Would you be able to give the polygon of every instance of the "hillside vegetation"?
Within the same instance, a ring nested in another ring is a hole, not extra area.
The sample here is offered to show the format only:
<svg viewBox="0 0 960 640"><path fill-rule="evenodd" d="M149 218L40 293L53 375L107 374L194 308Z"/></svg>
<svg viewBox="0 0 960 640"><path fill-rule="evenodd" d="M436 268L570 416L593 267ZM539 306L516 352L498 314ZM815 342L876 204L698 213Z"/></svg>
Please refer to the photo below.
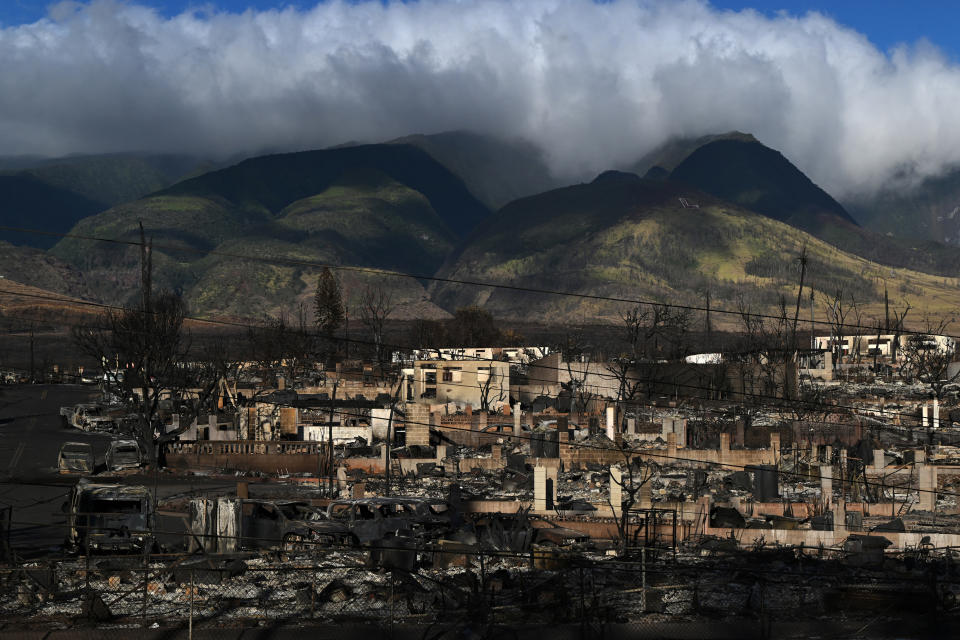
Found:
<svg viewBox="0 0 960 640"><path fill-rule="evenodd" d="M814 313L822 317L824 301L841 289L856 296L866 315L878 316L885 286L895 305L909 300L915 309L945 315L959 308L960 249L922 239L880 234L858 225L844 208L779 153L740 132L669 142L633 165L646 176L609 170L590 183L557 188L540 152L530 144L465 132L409 136L384 144L352 144L325 150L259 156L222 169L198 173L199 159L172 156L124 155L44 161L20 157L1 164L16 172L0 176L0 196L8 192L4 221L84 236L63 239L47 254L2 246L9 278L49 290L125 305L136 296L139 277L139 223L154 243L155 283L183 293L193 314L246 319L309 310L317 276L325 264L334 265L353 306L370 283L389 291L396 306L393 318L442 317L462 306L479 304L498 314L531 321L587 322L617 319L624 305L601 297L655 300L701 306L709 290L713 308L735 309L739 299L755 310L773 311L782 297L795 302L798 272L795 260L804 245L809 251L808 283L815 288ZM946 177L913 202L917 211L939 211L953 198L953 179ZM429 284L434 276L582 294L580 298L470 285ZM161 186L186 170L192 177ZM423 278L387 276L384 271L412 274ZM714 324L733 321L720 313ZM507 201L495 214L487 207ZM904 224L916 213L900 213ZM801 318L809 318L808 297Z"/></svg>
<svg viewBox="0 0 960 640"><path fill-rule="evenodd" d="M723 139L709 142L693 151L670 172L670 179L690 185L718 197L774 219L817 234L825 225L856 224L839 203L814 183L778 152L755 141Z"/></svg>
<svg viewBox="0 0 960 640"><path fill-rule="evenodd" d="M334 150L265 156L179 183L147 198L119 206L82 221L72 230L75 234L137 242L139 220L155 243L154 262L158 284L182 291L196 312L244 317L274 313L307 302L322 264L338 264L432 275L449 253L462 232L471 228L488 213L457 178L420 149L402 145L375 145ZM53 253L86 272L96 297L122 304L134 294L138 275L136 246L119 244L91 245L90 241L68 238L57 244ZM444 313L428 304L422 285L410 279L394 289L399 303L437 315ZM361 280L376 276L358 273Z"/></svg>
<svg viewBox="0 0 960 640"><path fill-rule="evenodd" d="M28 175L0 175L0 225L8 227L39 229L55 234L68 232L77 222L102 210L102 205L74 192L50 185ZM51 248L59 239L54 235L42 235L4 230L0 230L0 240L15 244L39 248Z"/></svg>
<svg viewBox="0 0 960 640"><path fill-rule="evenodd" d="M855 204L854 215L821 189L780 153L764 145L748 134L732 132L702 138L672 140L647 155L633 166L644 171L649 178L681 182L748 209L807 231L844 251L881 264L949 277L960 273L960 250L946 243L954 235L960 240L960 178L946 176L907 194L888 194ZM934 236L933 228L944 237Z"/></svg>
<svg viewBox="0 0 960 640"><path fill-rule="evenodd" d="M709 288L714 306L733 311L739 295L756 311L774 312L780 296L795 300L799 273L793 261L807 245L810 259L807 281L816 291L815 313L823 320L822 303L840 287L863 304L865 315L880 316L885 283L895 303L908 298L915 307L939 314L960 308L960 281L882 266L842 251L794 227L747 210L684 185L623 174L605 174L591 183L560 189L509 204L483 224L439 273L443 277L535 288L560 289L586 295L651 300L701 306ZM480 303L499 315L559 321L599 318L615 320L627 305L608 301L441 283L432 289L435 302L446 308ZM716 322L735 323L735 316L720 316ZM684 208L679 198L697 206Z"/></svg>
<svg viewBox="0 0 960 640"><path fill-rule="evenodd" d="M101 209L131 201L167 187L210 164L195 157L187 156L132 154L113 154L109 155L82 156L49 160L19 171L18 175L29 176L46 184L75 193L99 204Z"/></svg>

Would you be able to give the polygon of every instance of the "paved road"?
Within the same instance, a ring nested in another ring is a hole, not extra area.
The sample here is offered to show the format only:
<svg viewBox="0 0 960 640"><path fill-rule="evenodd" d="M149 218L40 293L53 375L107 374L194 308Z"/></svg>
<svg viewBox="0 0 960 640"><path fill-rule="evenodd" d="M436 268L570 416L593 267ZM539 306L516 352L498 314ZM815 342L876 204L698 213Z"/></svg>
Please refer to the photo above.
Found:
<svg viewBox="0 0 960 640"><path fill-rule="evenodd" d="M100 456L104 454L110 437L106 435L85 433L75 429L62 428L59 407L88 401L98 394L95 388L72 385L18 385L0 387L0 477L22 480L47 480L56 475L55 470L57 455L60 446L68 440L89 442Z"/></svg>
<svg viewBox="0 0 960 640"><path fill-rule="evenodd" d="M59 475L55 467L60 446L67 441L89 442L101 457L105 454L109 436L98 434L90 434L63 427L59 412L61 406L87 401L96 393L96 389L80 386L56 385L17 385L0 387L0 505L13 507L13 525L11 529L11 543L15 549L22 549L29 555L58 549L65 536L64 519L61 507L70 488L78 479Z"/></svg>
<svg viewBox="0 0 960 640"><path fill-rule="evenodd" d="M0 387L0 507L13 507L11 543L15 550L25 558L60 552L66 534L65 519L61 509L71 488L80 478L57 473L56 462L60 446L66 441L82 441L92 445L98 465L102 468L107 447L113 436L86 432L63 427L59 412L60 407L93 400L98 394L96 388L76 385L16 385ZM128 484L142 484L156 489L159 498L205 490L229 488L236 486L222 480L177 476L167 474L151 475L100 476L101 481ZM185 522L179 517L157 516L158 539L167 547L174 547L184 541Z"/></svg>

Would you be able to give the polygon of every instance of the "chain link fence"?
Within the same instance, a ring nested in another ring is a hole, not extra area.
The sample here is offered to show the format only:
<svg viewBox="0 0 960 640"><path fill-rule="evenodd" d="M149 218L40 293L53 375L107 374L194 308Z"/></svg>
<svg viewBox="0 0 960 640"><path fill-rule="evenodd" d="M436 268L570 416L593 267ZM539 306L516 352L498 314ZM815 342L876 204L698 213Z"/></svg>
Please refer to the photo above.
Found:
<svg viewBox="0 0 960 640"><path fill-rule="evenodd" d="M362 625L385 631L416 628L423 638L509 637L523 627L560 625L574 630L580 637L603 637L607 629L623 627L653 633L664 626L691 625L696 637L726 637L717 621L736 621L734 637L765 637L772 621L835 615L876 616L901 611L951 618L955 610L955 572L951 566L933 572L940 578L852 574L840 565L827 568L769 562L727 563L713 559L677 561L665 553L629 561L541 548L528 553L477 552L470 548L417 550L387 546L377 549L322 549L258 555L92 556L30 562L0 569L0 624L42 629L82 626L159 628L210 634L255 626Z"/></svg>

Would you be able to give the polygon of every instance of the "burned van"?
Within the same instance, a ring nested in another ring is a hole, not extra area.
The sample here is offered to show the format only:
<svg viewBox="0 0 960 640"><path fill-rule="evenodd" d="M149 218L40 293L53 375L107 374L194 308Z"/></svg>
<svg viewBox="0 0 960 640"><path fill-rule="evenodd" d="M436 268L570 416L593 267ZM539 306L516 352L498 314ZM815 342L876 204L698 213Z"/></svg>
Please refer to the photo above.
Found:
<svg viewBox="0 0 960 640"><path fill-rule="evenodd" d="M108 470L119 470L136 468L140 467L142 459L140 448L135 440L113 440L109 445L106 454L106 466Z"/></svg>
<svg viewBox="0 0 960 640"><path fill-rule="evenodd" d="M83 479L72 489L68 503L64 505L67 516L68 533L66 545L68 549L76 551L84 550L118 552L140 552L146 550L155 550L156 544L153 534L154 522L153 500L150 491L143 486L91 483Z"/></svg>
<svg viewBox="0 0 960 640"><path fill-rule="evenodd" d="M215 498L196 498L191 501L190 514L190 540L211 552L231 552L240 550L273 549L281 548L287 551L302 549L314 550L335 545L345 545L351 542L350 530L342 524L329 521L323 509L315 507L304 501L278 501L219 497Z"/></svg>
<svg viewBox="0 0 960 640"><path fill-rule="evenodd" d="M95 469L95 460L92 448L90 444L81 442L65 442L59 450L57 467L60 473L76 473L80 474L93 473Z"/></svg>

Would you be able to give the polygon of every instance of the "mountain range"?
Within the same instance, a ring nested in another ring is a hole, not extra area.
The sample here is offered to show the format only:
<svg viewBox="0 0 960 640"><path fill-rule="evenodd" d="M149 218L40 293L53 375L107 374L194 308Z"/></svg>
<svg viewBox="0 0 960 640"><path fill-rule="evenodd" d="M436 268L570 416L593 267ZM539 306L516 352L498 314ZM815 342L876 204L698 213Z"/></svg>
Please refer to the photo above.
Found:
<svg viewBox="0 0 960 640"><path fill-rule="evenodd" d="M840 288L856 296L863 312L879 318L884 294L938 315L960 308L960 248L932 238L910 220L936 222L935 232L960 243L960 208L941 214L960 193L960 174L929 180L893 199L880 194L840 204L782 155L746 133L733 132L694 139L674 139L627 165L572 186L551 173L542 153L531 144L465 132L409 136L380 144L350 144L324 150L270 154L233 163L189 157L130 154L53 159L0 157L0 241L0 273L11 280L61 294L122 305L134 300L139 273L139 225L152 240L156 283L183 293L193 315L250 319L308 308L317 277L324 265L336 266L348 300L355 305L368 286L379 286L393 297L395 318L442 317L462 306L479 304L504 317L562 322L617 318L625 305L602 298L655 300L699 306L709 290L716 309L732 311L739 299L755 310L771 311L782 297L795 299L798 274L795 261L804 246L808 253L807 281L822 304ZM22 227L69 235L64 238L10 231ZM456 284L453 280L504 285L511 288ZM534 293L530 289L570 292L577 296Z"/></svg>

